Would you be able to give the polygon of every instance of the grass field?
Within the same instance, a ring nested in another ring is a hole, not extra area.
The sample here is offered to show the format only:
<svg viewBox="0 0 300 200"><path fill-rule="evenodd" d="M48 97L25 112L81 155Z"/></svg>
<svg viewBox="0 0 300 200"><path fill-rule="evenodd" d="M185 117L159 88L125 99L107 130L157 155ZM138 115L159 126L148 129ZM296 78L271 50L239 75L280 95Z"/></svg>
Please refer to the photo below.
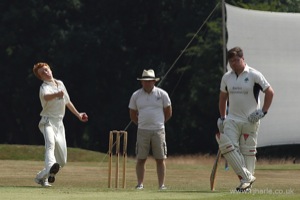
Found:
<svg viewBox="0 0 300 200"><path fill-rule="evenodd" d="M215 191L210 191L209 183L209 179L214 157L202 155L196 156L185 156L169 157L167 161L167 170L166 183L168 190L160 192L157 188L157 179L154 159L148 158L145 181L145 190L139 191L133 189L136 183L135 170L135 158L128 158L126 175L127 179L127 185L126 189L108 189L107 184L108 171L107 170L107 162L108 158L105 154L77 149L69 149L69 162L59 173L56 177L56 181L51 188L43 188L33 182L36 173L43 167L43 147L39 146L0 145L0 195L1 199L14 200L18 199L27 200L43 199L68 200L103 199L108 200L113 199L136 200L134 199L147 200L157 199L166 200L209 199L219 200L222 199L240 199L244 200L257 199L263 199L267 200L276 199L300 199L300 165L294 164L288 160L259 160L257 164L256 176L257 180L254 185L251 193L246 194L242 194L234 192L234 188L238 185L238 181L231 168L227 171L224 170L224 160L222 159L218 170Z"/></svg>

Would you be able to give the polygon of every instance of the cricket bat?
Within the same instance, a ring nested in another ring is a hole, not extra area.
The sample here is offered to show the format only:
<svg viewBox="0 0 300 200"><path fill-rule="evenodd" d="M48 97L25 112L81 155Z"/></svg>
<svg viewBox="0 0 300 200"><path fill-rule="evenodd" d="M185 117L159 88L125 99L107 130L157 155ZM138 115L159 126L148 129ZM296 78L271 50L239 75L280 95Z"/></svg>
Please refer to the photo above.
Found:
<svg viewBox="0 0 300 200"><path fill-rule="evenodd" d="M215 183L216 175L219 161L221 157L221 155L222 155L220 150L219 149L214 163L210 177L210 183L211 191L214 191L215 187L214 189Z"/></svg>

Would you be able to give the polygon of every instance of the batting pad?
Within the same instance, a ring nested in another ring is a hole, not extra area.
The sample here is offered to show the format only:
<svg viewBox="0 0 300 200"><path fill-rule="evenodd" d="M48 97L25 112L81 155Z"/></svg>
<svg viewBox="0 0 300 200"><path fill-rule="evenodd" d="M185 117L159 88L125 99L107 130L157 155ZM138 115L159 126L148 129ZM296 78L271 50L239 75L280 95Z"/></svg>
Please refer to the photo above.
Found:
<svg viewBox="0 0 300 200"><path fill-rule="evenodd" d="M256 163L256 157L254 156L244 156L245 163L246 167L251 174L254 175Z"/></svg>
<svg viewBox="0 0 300 200"><path fill-rule="evenodd" d="M246 167L254 176L254 174L256 162L256 155L257 151L256 148L255 144L256 145L253 141L255 140L251 138L247 138L249 139L245 140L240 147L241 154L243 155Z"/></svg>
<svg viewBox="0 0 300 200"><path fill-rule="evenodd" d="M221 133L216 135L216 139L219 145L219 148L222 154L225 154L229 152L234 150L235 148L231 141L225 134Z"/></svg>
<svg viewBox="0 0 300 200"><path fill-rule="evenodd" d="M224 134L221 134L216 136L217 141L219 144L219 148L225 158L233 169L237 175L241 176L244 182L250 181L252 175L248 169L246 167L244 163L244 159L242 155L237 151L229 138Z"/></svg>
<svg viewBox="0 0 300 200"><path fill-rule="evenodd" d="M235 150L224 154L223 155L230 165L237 175L241 176L243 180L244 181L246 182L250 180L252 176L251 172L247 169L245 165L243 164L242 159L239 153Z"/></svg>

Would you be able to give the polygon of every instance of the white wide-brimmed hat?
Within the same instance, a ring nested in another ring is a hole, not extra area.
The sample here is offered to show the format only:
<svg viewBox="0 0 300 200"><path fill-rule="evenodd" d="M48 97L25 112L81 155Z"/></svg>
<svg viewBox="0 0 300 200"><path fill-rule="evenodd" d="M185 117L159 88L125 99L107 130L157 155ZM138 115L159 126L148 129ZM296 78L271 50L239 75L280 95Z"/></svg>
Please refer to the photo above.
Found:
<svg viewBox="0 0 300 200"><path fill-rule="evenodd" d="M152 80L159 81L160 79L161 78L157 78L156 79L154 70L150 69L148 70L144 70L142 74L142 77L136 79L139 80Z"/></svg>

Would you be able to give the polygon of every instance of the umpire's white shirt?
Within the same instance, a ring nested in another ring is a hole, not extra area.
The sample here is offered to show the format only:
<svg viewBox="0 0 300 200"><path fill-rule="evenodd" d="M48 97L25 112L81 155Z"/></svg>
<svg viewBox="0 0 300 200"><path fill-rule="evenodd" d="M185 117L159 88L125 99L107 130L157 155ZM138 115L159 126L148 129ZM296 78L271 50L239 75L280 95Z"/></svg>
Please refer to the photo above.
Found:
<svg viewBox="0 0 300 200"><path fill-rule="evenodd" d="M226 118L238 121L248 122L248 116L255 110L260 107L259 96L260 90L265 91L270 85L262 74L258 71L246 65L244 70L238 77L235 72L231 70L224 74L222 78L220 89L223 92L228 93L229 97L229 101L228 114Z"/></svg>
<svg viewBox="0 0 300 200"><path fill-rule="evenodd" d="M131 97L129 104L129 108L138 111L138 129L154 130L158 130L164 128L165 117L164 116L164 108L169 106L171 105L171 101L169 97L167 92L160 88L156 87L155 86L149 95L143 88L142 88L134 92L132 96Z"/></svg>
<svg viewBox="0 0 300 200"><path fill-rule="evenodd" d="M50 82L44 81L40 88L40 90L39 94L42 107L43 108L40 114L42 116L46 117L59 118L63 118L65 114L65 105L70 102L70 99L67 91L62 81L58 80L54 80L57 82L57 87L54 83ZM63 98L56 98L49 101L44 100L44 95L49 94L53 94L58 92L63 90L64 94Z"/></svg>

